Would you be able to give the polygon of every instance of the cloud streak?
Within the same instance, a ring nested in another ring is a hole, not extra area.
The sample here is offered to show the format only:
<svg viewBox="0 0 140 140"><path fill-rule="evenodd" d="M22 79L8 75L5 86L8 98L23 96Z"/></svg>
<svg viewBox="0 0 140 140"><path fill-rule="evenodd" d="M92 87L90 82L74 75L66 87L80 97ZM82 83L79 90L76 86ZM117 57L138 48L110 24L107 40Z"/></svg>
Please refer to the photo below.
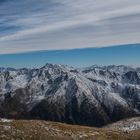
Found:
<svg viewBox="0 0 140 140"><path fill-rule="evenodd" d="M133 1L129 0L108 0L104 1L100 0L76 0L78 1L70 0L40 0L38 3L38 0L29 0L21 1L17 0L9 1L7 1L0 3L0 54L9 53L14 53L27 51L40 50L70 49L79 48L94 47L98 47L112 45L120 44L139 43L140 29L139 27L140 23L140 1L138 0Z"/></svg>

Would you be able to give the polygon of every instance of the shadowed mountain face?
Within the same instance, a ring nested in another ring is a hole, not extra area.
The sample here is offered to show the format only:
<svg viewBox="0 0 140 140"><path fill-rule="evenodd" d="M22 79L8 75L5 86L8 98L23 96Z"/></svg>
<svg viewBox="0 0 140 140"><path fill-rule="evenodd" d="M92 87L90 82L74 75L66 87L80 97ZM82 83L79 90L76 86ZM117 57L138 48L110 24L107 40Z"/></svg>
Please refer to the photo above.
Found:
<svg viewBox="0 0 140 140"><path fill-rule="evenodd" d="M76 69L68 66L47 64L43 67L38 69L3 69L5 68L0 69L0 117L14 118L23 119L39 119L57 121L69 123L74 124L80 124L94 126L101 126L127 117L136 116L140 114L140 73L139 69L123 66L109 66L105 67L94 66L86 68L80 69Z"/></svg>

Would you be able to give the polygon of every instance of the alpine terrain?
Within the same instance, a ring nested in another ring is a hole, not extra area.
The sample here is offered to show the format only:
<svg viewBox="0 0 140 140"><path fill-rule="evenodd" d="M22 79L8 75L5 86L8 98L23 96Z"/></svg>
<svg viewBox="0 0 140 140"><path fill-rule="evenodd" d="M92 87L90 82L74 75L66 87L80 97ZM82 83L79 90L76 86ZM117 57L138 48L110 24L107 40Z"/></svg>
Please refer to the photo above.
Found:
<svg viewBox="0 0 140 140"><path fill-rule="evenodd" d="M136 68L120 65L122 66L99 66L95 65L90 67L84 68L76 68L60 65L47 64L41 68L35 69L26 69L0 68L0 118L21 119L31 119L46 120L63 122L71 124L76 124L92 126L97 126L99 127L125 118L132 117L140 115L140 68Z"/></svg>

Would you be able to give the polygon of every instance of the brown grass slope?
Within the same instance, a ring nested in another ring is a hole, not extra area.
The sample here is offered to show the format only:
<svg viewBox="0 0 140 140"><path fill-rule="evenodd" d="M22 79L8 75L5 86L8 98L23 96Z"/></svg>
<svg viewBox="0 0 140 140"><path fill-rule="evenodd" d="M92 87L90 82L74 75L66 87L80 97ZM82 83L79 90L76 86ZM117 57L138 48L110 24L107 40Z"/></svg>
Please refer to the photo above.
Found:
<svg viewBox="0 0 140 140"><path fill-rule="evenodd" d="M14 120L12 121L0 121L0 140L140 140L140 131L138 131L134 133L126 133L119 131L113 130L109 128L96 128L80 126L63 124L54 122L42 121L30 120L32 121L18 120Z"/></svg>

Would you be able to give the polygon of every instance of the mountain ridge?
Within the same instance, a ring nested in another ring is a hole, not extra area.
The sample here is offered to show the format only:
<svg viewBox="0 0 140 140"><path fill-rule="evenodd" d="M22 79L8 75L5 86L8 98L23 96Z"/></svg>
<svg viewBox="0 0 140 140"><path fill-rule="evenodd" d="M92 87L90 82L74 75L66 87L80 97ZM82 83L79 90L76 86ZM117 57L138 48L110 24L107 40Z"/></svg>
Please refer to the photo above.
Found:
<svg viewBox="0 0 140 140"><path fill-rule="evenodd" d="M121 119L133 116L138 116L140 113L140 72L139 68L134 68L126 66L120 65L122 66L94 66L82 69L61 65L51 64L47 63L47 64L40 68L34 69L29 69L25 68L21 69L15 69L9 68L0 70L0 110L1 112L0 117L12 118L35 119L40 119L47 120L64 122L72 124L78 124L94 126L102 126L112 122L117 121Z"/></svg>

